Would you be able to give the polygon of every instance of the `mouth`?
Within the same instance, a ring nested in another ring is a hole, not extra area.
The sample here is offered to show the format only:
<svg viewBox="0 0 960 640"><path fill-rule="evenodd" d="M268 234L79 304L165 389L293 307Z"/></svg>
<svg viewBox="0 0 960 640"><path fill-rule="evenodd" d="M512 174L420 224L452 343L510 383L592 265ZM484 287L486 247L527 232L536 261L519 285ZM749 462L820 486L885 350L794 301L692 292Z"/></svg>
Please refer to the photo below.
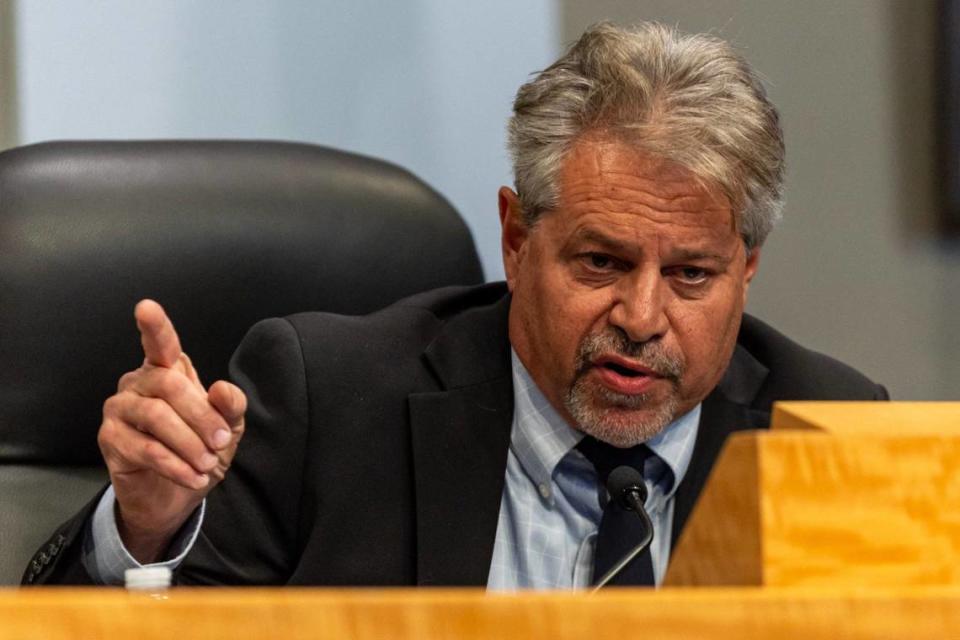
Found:
<svg viewBox="0 0 960 640"><path fill-rule="evenodd" d="M593 362L593 366L603 384L613 391L628 395L635 395L646 393L657 381L662 380L664 376L644 365L616 355L606 355L598 358Z"/></svg>
<svg viewBox="0 0 960 640"><path fill-rule="evenodd" d="M662 377L655 371L643 365L622 357L614 355L605 355L598 358L593 362L594 366L600 367L611 371L619 375L632 378L641 376L656 377Z"/></svg>

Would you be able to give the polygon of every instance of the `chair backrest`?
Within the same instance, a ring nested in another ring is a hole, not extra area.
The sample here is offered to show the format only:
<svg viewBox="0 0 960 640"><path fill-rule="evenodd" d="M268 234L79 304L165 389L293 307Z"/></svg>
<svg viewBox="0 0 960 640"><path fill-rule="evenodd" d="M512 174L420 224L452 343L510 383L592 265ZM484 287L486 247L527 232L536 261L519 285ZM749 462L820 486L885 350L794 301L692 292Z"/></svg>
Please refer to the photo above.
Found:
<svg viewBox="0 0 960 640"><path fill-rule="evenodd" d="M9 535L11 519L33 517L29 503L20 514L3 507L9 492L23 486L24 468L40 469L52 484L62 469L74 479L101 465L95 439L103 401L114 392L118 376L143 360L131 312L136 301L147 296L161 302L173 318L185 347L205 382L225 376L229 356L248 328L259 319L312 309L348 313L367 313L409 294L439 286L482 282L481 268L469 231L449 202L407 171L385 162L313 145L264 141L87 141L42 143L0 153L0 515L0 583L11 579L2 564L12 545ZM17 577L43 534L19 561ZM100 482L101 472L94 471L88 482ZM48 490L38 486L33 503Z"/></svg>

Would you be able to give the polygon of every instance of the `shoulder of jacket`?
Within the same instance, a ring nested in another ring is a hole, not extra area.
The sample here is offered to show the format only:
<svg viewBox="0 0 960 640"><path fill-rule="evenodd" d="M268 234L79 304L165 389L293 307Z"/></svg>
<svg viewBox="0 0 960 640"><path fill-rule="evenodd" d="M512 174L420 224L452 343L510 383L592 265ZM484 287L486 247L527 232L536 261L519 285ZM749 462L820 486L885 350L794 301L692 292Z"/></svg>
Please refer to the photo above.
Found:
<svg viewBox="0 0 960 640"><path fill-rule="evenodd" d="M766 323L745 313L737 343L769 370L766 385L780 399L871 399L885 397L886 391L858 370L832 357L800 345Z"/></svg>

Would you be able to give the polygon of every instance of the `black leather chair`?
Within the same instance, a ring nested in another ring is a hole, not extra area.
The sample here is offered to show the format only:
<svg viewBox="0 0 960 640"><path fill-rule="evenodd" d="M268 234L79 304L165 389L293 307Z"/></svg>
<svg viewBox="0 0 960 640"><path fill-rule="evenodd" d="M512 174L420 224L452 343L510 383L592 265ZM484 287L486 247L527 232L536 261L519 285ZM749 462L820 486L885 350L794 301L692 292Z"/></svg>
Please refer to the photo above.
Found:
<svg viewBox="0 0 960 640"><path fill-rule="evenodd" d="M174 320L185 348L206 382L225 376L229 356L248 328L259 319L311 309L350 313L366 313L414 292L445 285L480 283L483 277L471 235L457 213L443 197L403 169L381 161L313 145L262 141L49 142L0 152L0 584L17 583L26 563L51 529L86 501L106 478L95 442L102 403L115 389L117 377L143 360L131 312L136 301L146 296L160 301Z"/></svg>

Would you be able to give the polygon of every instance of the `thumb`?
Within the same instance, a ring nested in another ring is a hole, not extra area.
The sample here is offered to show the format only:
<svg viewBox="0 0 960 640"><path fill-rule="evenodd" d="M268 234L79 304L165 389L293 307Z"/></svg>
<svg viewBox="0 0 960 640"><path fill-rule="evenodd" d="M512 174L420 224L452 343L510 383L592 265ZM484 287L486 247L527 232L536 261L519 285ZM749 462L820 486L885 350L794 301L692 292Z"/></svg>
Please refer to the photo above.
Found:
<svg viewBox="0 0 960 640"><path fill-rule="evenodd" d="M243 391L234 384L221 380L211 385L208 395L208 400L217 410L228 424L232 430L242 427L247 406L247 400Z"/></svg>

